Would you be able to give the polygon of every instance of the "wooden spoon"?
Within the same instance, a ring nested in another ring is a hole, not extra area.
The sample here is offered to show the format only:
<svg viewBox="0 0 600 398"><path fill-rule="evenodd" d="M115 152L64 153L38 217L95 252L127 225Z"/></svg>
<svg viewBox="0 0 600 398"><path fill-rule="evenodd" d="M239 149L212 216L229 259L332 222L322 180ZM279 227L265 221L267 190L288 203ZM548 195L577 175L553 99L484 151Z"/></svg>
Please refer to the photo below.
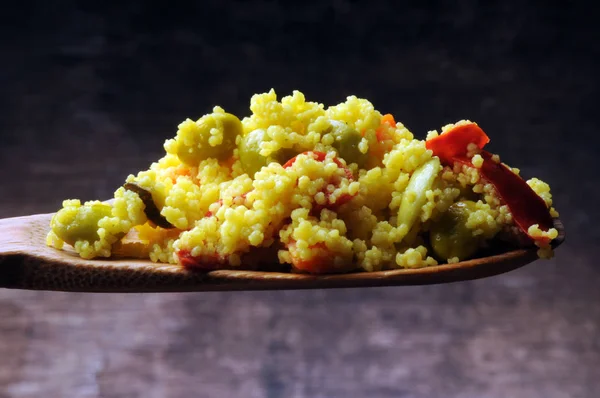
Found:
<svg viewBox="0 0 600 398"><path fill-rule="evenodd" d="M87 260L79 258L74 252L66 250L59 251L46 245L45 240L52 214L42 214L0 220L0 287L19 289L89 292L172 292L195 291L268 290L361 287L437 284L483 278L507 272L537 260L536 248L520 249L486 257L455 263L424 268L318 276L288 273L232 270L221 270L204 273L187 270L180 266L154 263L148 260L110 259ZM566 238L561 220L555 219L554 223L560 234L553 242L553 247L559 246Z"/></svg>

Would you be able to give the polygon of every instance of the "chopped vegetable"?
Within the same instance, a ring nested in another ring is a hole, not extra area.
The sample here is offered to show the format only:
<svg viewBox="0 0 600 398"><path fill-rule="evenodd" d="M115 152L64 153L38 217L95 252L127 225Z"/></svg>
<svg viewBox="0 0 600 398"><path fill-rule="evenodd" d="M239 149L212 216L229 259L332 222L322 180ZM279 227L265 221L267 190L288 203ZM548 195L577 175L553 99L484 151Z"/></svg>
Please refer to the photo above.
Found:
<svg viewBox="0 0 600 398"><path fill-rule="evenodd" d="M438 221L432 224L430 232L430 240L433 251L440 259L445 260L456 257L460 259L465 259L469 258L477 251L480 239L474 236L472 230L466 227L466 224L470 213L476 211L476 204L472 201L460 201L451 205Z"/></svg>
<svg viewBox="0 0 600 398"><path fill-rule="evenodd" d="M461 155L465 155L468 151L469 144L475 144L480 150L490 141L488 136L485 133L476 123L469 122L458 124L434 138L426 140L426 148L432 150L435 156L439 157L444 164L449 164L455 156Z"/></svg>
<svg viewBox="0 0 600 398"><path fill-rule="evenodd" d="M240 161L244 170L252 179L257 171L272 162L276 162L282 164L291 158L296 154L292 149L282 148L267 157L260 154L261 147L261 143L269 140L269 138L263 129L257 129L241 137L238 147L238 152Z"/></svg>
<svg viewBox="0 0 600 398"><path fill-rule="evenodd" d="M434 157L414 171L410 179L407 187L403 194L402 199L398 213L398 225L404 231L402 238L408 233L421 213L422 206L426 203L427 199L426 195L427 191L431 189L440 169L440 160Z"/></svg>
<svg viewBox="0 0 600 398"><path fill-rule="evenodd" d="M52 219L52 225L54 233L65 242L70 245L74 245L76 241L85 241L92 243L99 239L98 230L98 223L103 217L111 216L112 206L98 201L94 201L79 205L79 202L66 206L55 214Z"/></svg>
<svg viewBox="0 0 600 398"><path fill-rule="evenodd" d="M160 212L152 196L151 192L135 184L131 183L126 183L122 186L126 189L137 193L140 198L145 205L144 212L149 221L159 227L169 229L174 227Z"/></svg>
<svg viewBox="0 0 600 398"><path fill-rule="evenodd" d="M383 114L381 121L381 125L376 131L377 141L381 142L389 138L385 130L386 130L384 125L393 126L391 127L396 126L396 123L394 118L393 115L389 114L385 114L384 116Z"/></svg>
<svg viewBox="0 0 600 398"><path fill-rule="evenodd" d="M360 152L359 145L362 140L362 137L360 133L343 122L332 120L331 122L331 127L329 131L334 137L334 142L332 145L336 150L339 156L345 160L347 164L356 163L360 169L364 167L368 159L368 154Z"/></svg>
<svg viewBox="0 0 600 398"><path fill-rule="evenodd" d="M210 158L215 158L219 160L224 160L231 157L236 144L236 137L242 134L243 128L241 121L234 115L227 113L215 113L217 112L203 116L196 123L190 120L181 124L176 138L177 144L177 155L182 162L190 166L197 166L203 160ZM219 143L213 141L219 141L217 137L221 135Z"/></svg>

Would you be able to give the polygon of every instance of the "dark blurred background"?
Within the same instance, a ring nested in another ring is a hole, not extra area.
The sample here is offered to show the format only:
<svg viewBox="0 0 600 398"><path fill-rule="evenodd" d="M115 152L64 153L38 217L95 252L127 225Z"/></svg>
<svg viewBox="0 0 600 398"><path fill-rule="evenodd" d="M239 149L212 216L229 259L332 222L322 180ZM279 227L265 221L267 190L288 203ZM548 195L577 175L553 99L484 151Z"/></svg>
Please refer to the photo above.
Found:
<svg viewBox="0 0 600 398"><path fill-rule="evenodd" d="M427 131L466 117L477 122L491 135L490 148L527 177L536 176L551 184L556 205L567 228L567 240L551 261L540 261L519 270L490 279L439 286L342 290L139 295L68 294L56 292L0 291L0 398L9 397L403 397L600 397L600 286L597 165L599 38L600 29L588 2L448 2L422 1L418 2L325 0L296 2L210 0L189 5L177 2L68 2L6 3L0 16L0 218L55 211L64 198L107 199L129 173L135 173L163 154L162 142L175 134L178 123L188 117L196 119L216 105L243 116L248 113L250 95L274 88L281 97L298 88L311 100L334 104L353 94L370 99L381 112L391 112L421 139Z"/></svg>

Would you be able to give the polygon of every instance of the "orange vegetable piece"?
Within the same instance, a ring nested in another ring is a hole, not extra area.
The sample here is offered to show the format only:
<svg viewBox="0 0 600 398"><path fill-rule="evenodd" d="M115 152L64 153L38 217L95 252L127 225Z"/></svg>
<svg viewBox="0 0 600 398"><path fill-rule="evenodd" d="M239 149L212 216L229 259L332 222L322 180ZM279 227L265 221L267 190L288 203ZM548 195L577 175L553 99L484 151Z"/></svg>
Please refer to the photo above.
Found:
<svg viewBox="0 0 600 398"><path fill-rule="evenodd" d="M451 162L453 157L458 156L463 156L467 154L467 148L469 144L474 143L481 150L490 140L484 131L475 123L471 123L460 124L455 126L449 130L432 139L426 140L426 148L432 150L434 155L439 157L443 163L447 163Z"/></svg>
<svg viewBox="0 0 600 398"><path fill-rule="evenodd" d="M390 138L387 133L386 130L387 130L384 125L393 126L397 125L396 124L395 120L392 114L386 114L382 116L381 123L380 127L376 130L376 135L378 142L380 142L385 141L385 140Z"/></svg>

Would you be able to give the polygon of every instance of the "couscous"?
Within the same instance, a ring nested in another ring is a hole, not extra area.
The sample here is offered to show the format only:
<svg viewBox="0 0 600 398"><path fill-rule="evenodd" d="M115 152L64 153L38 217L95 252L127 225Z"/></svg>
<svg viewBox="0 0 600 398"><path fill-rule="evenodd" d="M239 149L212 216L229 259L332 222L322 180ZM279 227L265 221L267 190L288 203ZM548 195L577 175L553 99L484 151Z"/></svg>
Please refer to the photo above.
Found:
<svg viewBox="0 0 600 398"><path fill-rule="evenodd" d="M476 123L464 119L427 133L425 140L418 139L390 114L382 114L366 99L350 96L342 103L330 106L308 101L299 90L279 100L274 90L251 97L249 117L238 117L217 106L197 120L188 119L179 124L176 136L164 142L165 155L137 175L129 175L123 185L115 190L113 202L66 200L52 219L47 244L61 250L68 243L82 258L119 257L147 258L154 262L171 263L198 270L231 269L261 269L315 273L333 273L425 267L468 260L498 245L537 245L540 258L552 257L551 241L558 236L551 219L557 216L548 184L536 178L522 180L517 169L502 163L498 155L483 150L490 139Z"/></svg>

